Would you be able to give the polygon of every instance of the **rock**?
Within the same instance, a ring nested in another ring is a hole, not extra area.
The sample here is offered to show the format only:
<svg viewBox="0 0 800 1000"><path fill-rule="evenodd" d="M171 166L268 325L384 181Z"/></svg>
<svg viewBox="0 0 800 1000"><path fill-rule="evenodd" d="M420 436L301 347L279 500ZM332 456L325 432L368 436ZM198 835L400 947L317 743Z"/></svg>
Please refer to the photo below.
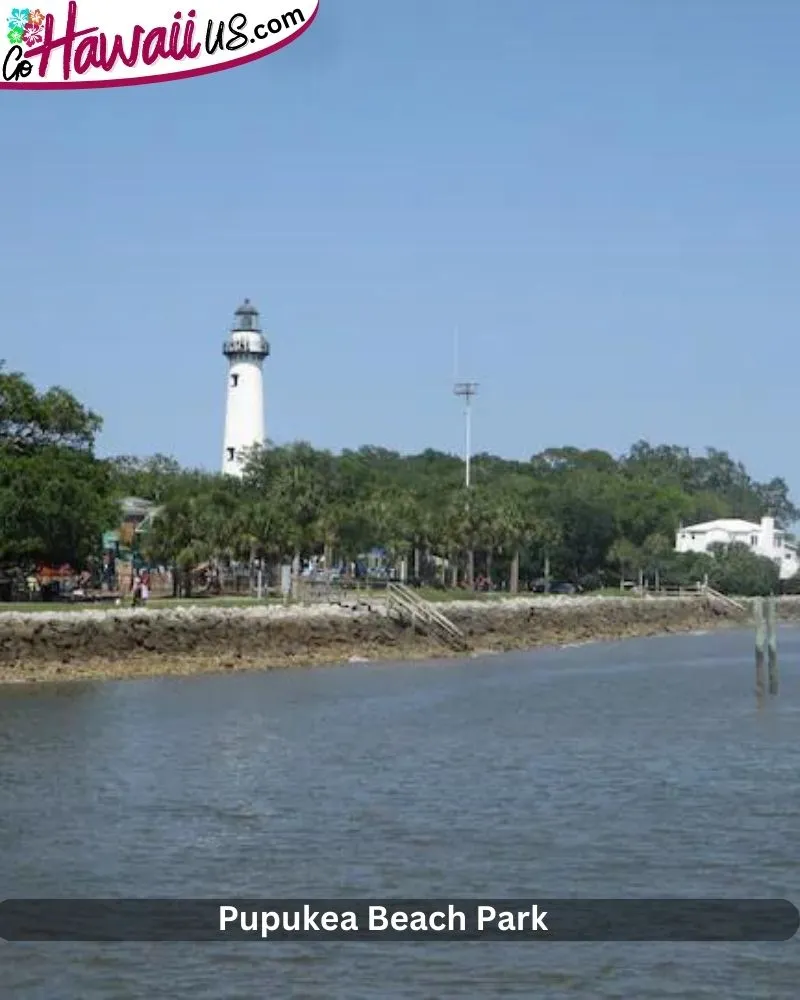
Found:
<svg viewBox="0 0 800 1000"><path fill-rule="evenodd" d="M185 673L198 669L230 669L252 666L262 668L300 663L367 662L371 659L453 655L428 636L389 616L385 605L376 603L371 611L362 606L354 610L333 605L228 607L195 605L161 609L110 608L63 611L0 613L0 673L8 679L23 664L27 673L45 674L57 664L72 662L68 676L117 676L178 670ZM436 603L436 607L472 638L472 646L486 652L678 631L689 631L742 621L741 614L724 612L697 598L663 598L644 601L638 598L578 596L530 596ZM800 597L785 597L777 603L781 621L800 620Z"/></svg>

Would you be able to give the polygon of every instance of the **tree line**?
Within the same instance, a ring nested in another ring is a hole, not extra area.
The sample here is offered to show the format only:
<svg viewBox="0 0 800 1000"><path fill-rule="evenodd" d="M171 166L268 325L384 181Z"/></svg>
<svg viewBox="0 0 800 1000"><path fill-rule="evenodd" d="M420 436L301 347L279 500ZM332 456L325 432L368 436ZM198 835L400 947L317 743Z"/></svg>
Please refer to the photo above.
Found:
<svg viewBox="0 0 800 1000"><path fill-rule="evenodd" d="M678 555L672 550L678 525L731 516L755 521L770 514L784 530L800 517L783 478L760 483L725 452L711 448L698 457L684 447L637 442L623 456L568 447L546 449L521 462L481 453L472 459L472 485L466 490L462 459L433 449L409 456L371 445L334 454L301 442L251 451L242 480L183 467L167 456L97 458L94 445L103 421L63 388L38 392L23 375L0 368L0 563L70 563L79 568L99 552L102 531L119 524L119 499L130 494L150 499L162 508L144 542L144 554L152 562L185 570L209 558L245 562L258 558L273 564L325 553L329 565L354 559L378 546L393 563L405 558L410 572L427 582L442 581L442 559L449 562L451 578L470 585L478 574L514 590L546 575L591 590L643 575L682 585L704 578L728 592L761 593L777 590L777 570L771 561L734 546L713 555Z"/></svg>

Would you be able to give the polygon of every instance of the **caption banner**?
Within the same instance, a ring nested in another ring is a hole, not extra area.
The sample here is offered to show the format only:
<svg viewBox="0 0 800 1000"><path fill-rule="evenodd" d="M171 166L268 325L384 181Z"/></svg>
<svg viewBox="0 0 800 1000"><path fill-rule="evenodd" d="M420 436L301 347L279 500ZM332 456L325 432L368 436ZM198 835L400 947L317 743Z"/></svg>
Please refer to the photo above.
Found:
<svg viewBox="0 0 800 1000"><path fill-rule="evenodd" d="M800 913L794 903L780 899L740 900L727 899L571 900L518 899L508 900L476 899L347 900L249 899L8 899L0 902L0 938L10 941L198 942L203 941L298 941L435 941L496 940L704 942L787 941L800 928Z"/></svg>

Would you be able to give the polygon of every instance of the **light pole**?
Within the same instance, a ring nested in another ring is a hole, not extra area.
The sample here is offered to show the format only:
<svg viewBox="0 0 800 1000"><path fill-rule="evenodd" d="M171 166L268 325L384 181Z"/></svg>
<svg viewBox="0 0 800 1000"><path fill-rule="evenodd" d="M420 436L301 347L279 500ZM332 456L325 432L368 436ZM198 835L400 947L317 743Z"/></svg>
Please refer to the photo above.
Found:
<svg viewBox="0 0 800 1000"><path fill-rule="evenodd" d="M473 397L477 395L478 383L473 381L461 381L454 384L454 394L464 400L465 412L465 485L468 490L471 482L470 476L471 468L471 404Z"/></svg>
<svg viewBox="0 0 800 1000"><path fill-rule="evenodd" d="M469 501L471 454L472 447L471 440L471 403L473 398L477 393L478 383L474 381L455 381L453 393L464 400L465 412L465 486L467 494L465 498L467 513L469 509ZM474 586L474 552L470 544L467 554L467 570L466 579L467 585L471 590Z"/></svg>

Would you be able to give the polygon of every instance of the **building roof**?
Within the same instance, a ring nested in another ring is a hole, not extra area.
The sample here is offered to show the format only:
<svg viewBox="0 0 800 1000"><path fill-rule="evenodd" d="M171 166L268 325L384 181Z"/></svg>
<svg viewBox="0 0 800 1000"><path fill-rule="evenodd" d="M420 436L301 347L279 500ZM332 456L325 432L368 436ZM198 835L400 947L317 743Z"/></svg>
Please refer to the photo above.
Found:
<svg viewBox="0 0 800 1000"><path fill-rule="evenodd" d="M231 328L231 332L255 332L260 333L259 326L259 313L255 306L251 303L249 299L245 299L243 303L235 311L233 324Z"/></svg>
<svg viewBox="0 0 800 1000"><path fill-rule="evenodd" d="M761 527L760 524L736 518L725 518L684 526L681 531L697 533L702 533L717 529L733 533L743 533L756 531L760 531Z"/></svg>
<svg viewBox="0 0 800 1000"><path fill-rule="evenodd" d="M239 306L235 312L234 316L242 316L247 315L254 316L258 316L258 309L251 303L249 299L245 299L243 303Z"/></svg>
<svg viewBox="0 0 800 1000"><path fill-rule="evenodd" d="M152 510L155 505L152 501L143 498L130 496L122 499L121 506L124 517L130 517L145 516Z"/></svg>

